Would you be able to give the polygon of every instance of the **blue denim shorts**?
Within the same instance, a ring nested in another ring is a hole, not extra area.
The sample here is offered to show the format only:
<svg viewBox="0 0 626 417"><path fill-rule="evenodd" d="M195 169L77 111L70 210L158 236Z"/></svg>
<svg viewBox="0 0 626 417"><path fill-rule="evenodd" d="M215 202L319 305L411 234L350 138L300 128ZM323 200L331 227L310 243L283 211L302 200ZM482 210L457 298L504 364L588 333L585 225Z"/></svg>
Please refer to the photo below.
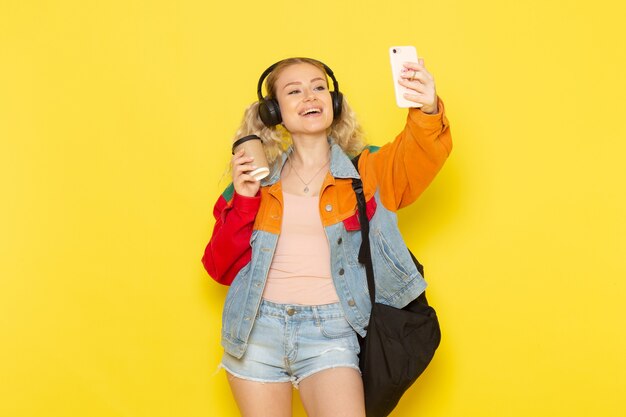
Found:
<svg viewBox="0 0 626 417"><path fill-rule="evenodd" d="M356 333L348 323L339 303L311 306L278 304L263 300L258 313L243 357L238 359L227 353L223 355L221 366L232 375L244 379L260 382L291 382L296 388L301 380L317 372L331 368L346 367L359 370L359 345Z"/></svg>

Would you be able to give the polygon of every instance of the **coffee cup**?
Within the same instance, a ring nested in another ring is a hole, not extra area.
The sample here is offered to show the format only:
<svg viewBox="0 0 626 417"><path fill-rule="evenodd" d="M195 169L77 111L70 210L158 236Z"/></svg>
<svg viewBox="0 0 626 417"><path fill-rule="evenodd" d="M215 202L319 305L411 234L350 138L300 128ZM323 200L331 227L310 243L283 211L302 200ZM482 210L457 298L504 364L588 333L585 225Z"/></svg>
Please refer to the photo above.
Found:
<svg viewBox="0 0 626 417"><path fill-rule="evenodd" d="M255 135L248 135L237 140L233 143L232 152L234 154L242 149L245 151L245 155L254 158L253 163L257 168L252 171L248 172L248 174L254 177L258 181L259 181L269 175L269 165L265 156L263 145L259 136Z"/></svg>

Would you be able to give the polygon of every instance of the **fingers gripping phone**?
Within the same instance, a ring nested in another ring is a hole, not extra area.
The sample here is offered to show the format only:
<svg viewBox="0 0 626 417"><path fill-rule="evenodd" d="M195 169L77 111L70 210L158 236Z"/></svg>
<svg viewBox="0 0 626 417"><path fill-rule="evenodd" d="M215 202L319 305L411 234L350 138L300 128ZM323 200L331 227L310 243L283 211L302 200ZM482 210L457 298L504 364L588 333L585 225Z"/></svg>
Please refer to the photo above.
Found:
<svg viewBox="0 0 626 417"><path fill-rule="evenodd" d="M410 101L403 97L403 93L414 93L413 91L405 87L401 86L398 82L401 78L401 72L403 68L403 64L406 62L413 62L417 63L418 61L417 53L415 47L411 46L392 46L389 50L390 61L394 86L396 101L398 107L402 108L417 107L421 107L421 104Z"/></svg>

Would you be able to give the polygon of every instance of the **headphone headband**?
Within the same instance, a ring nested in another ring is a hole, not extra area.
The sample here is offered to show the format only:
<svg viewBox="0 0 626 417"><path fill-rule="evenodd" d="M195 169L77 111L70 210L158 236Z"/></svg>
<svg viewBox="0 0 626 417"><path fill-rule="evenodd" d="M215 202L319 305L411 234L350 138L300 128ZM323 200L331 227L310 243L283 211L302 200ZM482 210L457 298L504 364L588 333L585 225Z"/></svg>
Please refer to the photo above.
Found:
<svg viewBox="0 0 626 417"><path fill-rule="evenodd" d="M257 96L260 101L265 100L262 94L262 86L263 82L268 75L280 64L286 60L282 60L273 64L264 71L260 77L258 82L257 91ZM338 82L335 77L333 71L325 64L321 61L309 58L301 58L316 62L320 64L324 69L326 73L331 79L333 82L333 91L338 92L339 90L339 86Z"/></svg>

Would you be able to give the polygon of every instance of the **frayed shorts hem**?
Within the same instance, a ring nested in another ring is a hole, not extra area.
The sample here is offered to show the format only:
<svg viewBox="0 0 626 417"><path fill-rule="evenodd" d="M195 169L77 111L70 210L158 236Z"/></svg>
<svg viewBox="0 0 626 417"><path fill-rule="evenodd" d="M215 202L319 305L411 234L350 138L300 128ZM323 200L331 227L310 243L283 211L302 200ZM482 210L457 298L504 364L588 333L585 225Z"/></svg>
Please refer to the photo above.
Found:
<svg viewBox="0 0 626 417"><path fill-rule="evenodd" d="M219 364L218 369L223 369L230 374L240 379L243 379L249 381L263 383L281 383L290 382L293 384L295 381L295 377L289 377L282 380L272 380L247 376L233 371L222 363Z"/></svg>
<svg viewBox="0 0 626 417"><path fill-rule="evenodd" d="M220 364L217 369L224 369L228 373L237 378L249 381L261 383L285 383L290 382L296 390L299 388L299 384L306 378L314 375L322 371L339 368L344 368L355 369L361 375L360 368L351 363L347 364L336 364L318 368L307 373L299 377L290 377L283 380L271 380L265 379L246 376L233 371L221 363Z"/></svg>
<svg viewBox="0 0 626 417"><path fill-rule="evenodd" d="M361 372L359 367L354 365L355 364L339 364L331 365L319 368L309 372L301 376L293 383L295 388L298 388L298 385L306 378L314 375L322 371L339 368L344 368L355 369L361 376Z"/></svg>

